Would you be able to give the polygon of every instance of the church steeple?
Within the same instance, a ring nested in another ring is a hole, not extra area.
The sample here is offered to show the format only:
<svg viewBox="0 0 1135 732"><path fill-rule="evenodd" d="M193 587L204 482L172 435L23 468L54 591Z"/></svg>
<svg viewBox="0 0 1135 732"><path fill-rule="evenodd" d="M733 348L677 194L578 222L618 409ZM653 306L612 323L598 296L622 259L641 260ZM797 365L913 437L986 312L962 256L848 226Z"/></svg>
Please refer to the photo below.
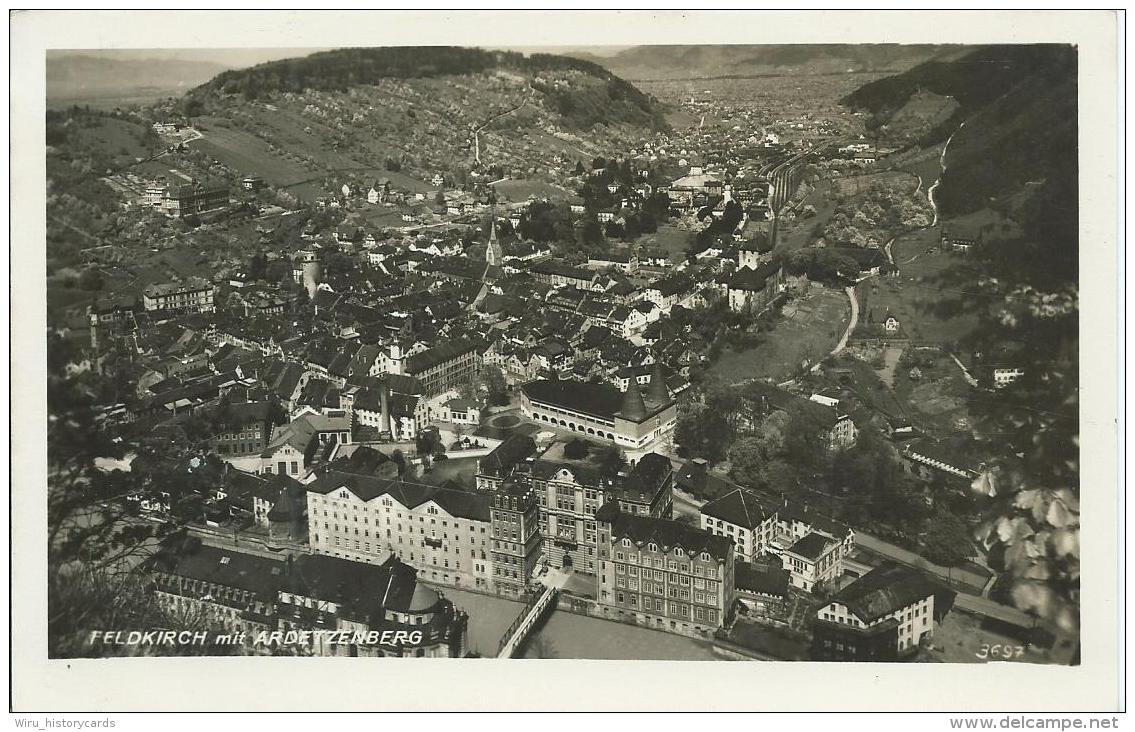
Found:
<svg viewBox="0 0 1135 732"><path fill-rule="evenodd" d="M503 257L503 251L497 239L496 230L496 208L494 203L491 213L490 233L486 251L486 262L490 265L500 265Z"/></svg>

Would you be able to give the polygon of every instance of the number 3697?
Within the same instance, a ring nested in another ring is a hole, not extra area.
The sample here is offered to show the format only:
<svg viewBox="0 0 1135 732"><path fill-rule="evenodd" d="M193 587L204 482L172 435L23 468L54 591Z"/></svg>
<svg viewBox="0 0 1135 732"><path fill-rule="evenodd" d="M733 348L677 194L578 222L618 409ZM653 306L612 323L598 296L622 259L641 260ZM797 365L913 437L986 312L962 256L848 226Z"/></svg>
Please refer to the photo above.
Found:
<svg viewBox="0 0 1135 732"><path fill-rule="evenodd" d="M1024 655L1025 649L1023 645L999 644L982 644L979 650L975 652L976 658L984 660L1007 660L1019 658Z"/></svg>

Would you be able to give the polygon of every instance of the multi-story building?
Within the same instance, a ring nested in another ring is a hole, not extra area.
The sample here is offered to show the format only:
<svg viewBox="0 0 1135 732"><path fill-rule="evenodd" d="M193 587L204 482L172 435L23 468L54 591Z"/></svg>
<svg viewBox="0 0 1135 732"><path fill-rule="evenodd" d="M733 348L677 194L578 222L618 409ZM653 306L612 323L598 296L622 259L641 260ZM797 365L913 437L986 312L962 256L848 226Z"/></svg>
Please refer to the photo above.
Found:
<svg viewBox="0 0 1135 732"><path fill-rule="evenodd" d="M201 613L216 625L233 633L245 632L249 651L266 654L281 650L324 656L414 657L461 657L466 655L468 617L437 592L418 583L415 570L390 555L377 566L317 555L285 560L202 544L197 540L168 544L146 564L158 603L177 613ZM324 631L296 637L287 647L271 634L292 631Z"/></svg>
<svg viewBox="0 0 1135 732"><path fill-rule="evenodd" d="M213 448L222 459L246 457L260 455L267 446L272 426L269 421L272 404L262 401L233 404L221 410L219 414L222 421L220 428L213 436L211 441Z"/></svg>
<svg viewBox="0 0 1135 732"><path fill-rule="evenodd" d="M769 544L775 536L776 516L767 512L752 493L738 487L702 505L700 509L701 527L708 532L728 538L734 545L734 551L738 558L746 562L752 562L768 551Z"/></svg>
<svg viewBox="0 0 1135 732"><path fill-rule="evenodd" d="M162 213L175 218L205 212L226 206L229 202L229 194L227 186L188 184L177 186L165 187L158 199L153 195L153 189L147 189L146 198L152 206L156 198L158 207Z"/></svg>
<svg viewBox="0 0 1135 732"><path fill-rule="evenodd" d="M214 301L216 289L213 284L201 278L194 277L187 280L148 285L143 292L143 303L146 311L163 310L185 312L212 312L216 309Z"/></svg>
<svg viewBox="0 0 1135 732"><path fill-rule="evenodd" d="M588 438L609 441L623 447L642 449L672 431L677 423L677 407L664 382L652 380L644 397L636 380L629 380L625 393L610 385L574 381L538 380L521 386L521 414L533 423L553 425L586 435Z"/></svg>
<svg viewBox="0 0 1135 732"><path fill-rule="evenodd" d="M513 482L494 491L491 495L490 515L492 543L492 579L495 590L503 594L520 595L525 593L540 555L541 539L539 516L539 506L533 487L529 483Z"/></svg>
<svg viewBox="0 0 1135 732"><path fill-rule="evenodd" d="M583 456L569 456L568 443L555 442L517 476L520 480L526 471L537 496L544 555L553 566L569 567L587 574L595 574L597 570L597 534L595 514L601 506L610 503L629 514L659 517L672 516L673 469L668 459L656 453L645 454L633 467L614 475L605 475L592 446Z"/></svg>
<svg viewBox="0 0 1135 732"><path fill-rule="evenodd" d="M754 494L739 486L704 504L700 509L702 529L727 538L733 543L737 558L751 563L768 554L780 555L784 568L790 571L791 585L810 592L818 582L834 580L843 574L843 560L854 546L854 532L848 527L808 509L806 505L785 501L779 505L763 504Z"/></svg>
<svg viewBox="0 0 1135 732"><path fill-rule="evenodd" d="M836 593L829 602L818 609L813 630L812 657L817 660L862 661L891 661L916 653L920 643L932 636L935 627L949 611L956 593L941 586L921 571L893 563L884 563Z"/></svg>
<svg viewBox="0 0 1135 732"><path fill-rule="evenodd" d="M726 539L673 520L625 513L609 502L596 513L599 537L598 604L610 615L632 617L641 624L675 632L711 634L724 625L734 601L734 553L732 544Z"/></svg>
<svg viewBox="0 0 1135 732"><path fill-rule="evenodd" d="M782 551L781 557L783 566L790 574L790 582L793 586L805 591L811 591L819 584L832 582L843 574L841 543L838 539L822 531L812 531Z"/></svg>
<svg viewBox="0 0 1135 732"><path fill-rule="evenodd" d="M456 340L421 352L405 358L402 364L403 371L399 372L417 378L423 396L430 397L450 390L472 381L480 370L480 344L473 340Z"/></svg>
<svg viewBox="0 0 1135 732"><path fill-rule="evenodd" d="M420 570L421 580L442 584L491 589L490 496L482 493L328 470L307 485L308 518L311 549L315 552L370 563L381 562L389 552Z"/></svg>

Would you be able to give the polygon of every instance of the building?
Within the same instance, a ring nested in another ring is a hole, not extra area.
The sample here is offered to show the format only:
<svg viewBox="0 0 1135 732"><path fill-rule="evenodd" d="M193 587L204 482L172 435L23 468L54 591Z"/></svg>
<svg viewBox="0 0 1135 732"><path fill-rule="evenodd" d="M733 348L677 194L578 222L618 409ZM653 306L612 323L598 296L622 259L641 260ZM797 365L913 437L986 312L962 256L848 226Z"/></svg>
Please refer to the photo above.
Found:
<svg viewBox="0 0 1135 732"><path fill-rule="evenodd" d="M539 505L531 483L512 482L496 490L491 494L490 515L492 546L491 554L492 570L492 583L498 593L518 596L525 594L539 558L542 541L540 532Z"/></svg>
<svg viewBox="0 0 1135 732"><path fill-rule="evenodd" d="M485 260L487 265L492 266L500 266L503 262L504 257L502 248L497 238L496 231L496 219L495 209L491 217L490 234L486 248L486 253Z"/></svg>
<svg viewBox="0 0 1135 732"><path fill-rule="evenodd" d="M316 459L327 455L338 445L352 443L352 427L350 418L343 410L329 410L325 415L308 410L288 423L275 428L267 446L260 454L260 471L266 473L284 474L297 478L305 473Z"/></svg>
<svg viewBox="0 0 1135 732"><path fill-rule="evenodd" d="M599 274L592 270L575 267L553 260L545 260L534 264L529 271L537 281L553 285L563 285L575 287L585 290L591 290L593 283L598 279Z"/></svg>
<svg viewBox="0 0 1135 732"><path fill-rule="evenodd" d="M644 396L636 380L629 380L625 393L612 386L582 382L538 380L521 385L521 415L534 423L552 425L575 432L593 439L609 441L623 447L641 449L673 431L677 421L677 407L663 380L652 380Z"/></svg>
<svg viewBox="0 0 1135 732"><path fill-rule="evenodd" d="M145 566L158 604L177 614L203 614L213 625L231 633L246 632L245 641L250 652L353 657L461 657L467 655L467 616L434 590L418 582L415 570L391 556L376 566L316 555L280 559L202 544L197 539L166 544ZM320 631L309 635L283 635L289 631Z"/></svg>
<svg viewBox="0 0 1135 732"><path fill-rule="evenodd" d="M437 395L471 382L480 370L480 344L473 340L456 340L437 346L407 357L402 361L402 372L418 380L422 396L428 397Z"/></svg>
<svg viewBox="0 0 1135 732"><path fill-rule="evenodd" d="M420 570L420 577L426 582L491 590L490 496L484 493L329 470L307 485L309 532L312 552L363 562L380 563L389 552Z"/></svg>
<svg viewBox="0 0 1135 732"><path fill-rule="evenodd" d="M639 266L638 256L628 249L614 251L604 254L589 255L586 267L601 270L614 268L628 275L638 274Z"/></svg>
<svg viewBox="0 0 1135 732"><path fill-rule="evenodd" d="M766 415L772 410L782 411L791 417L798 417L817 431L819 437L825 441L828 449L833 451L850 447L857 440L858 430L850 415L841 410L829 407L815 400L799 396L775 386L758 382L752 382L746 386L748 399L753 403L755 415Z"/></svg>
<svg viewBox="0 0 1135 732"><path fill-rule="evenodd" d="M573 443L555 442L529 464L524 463L519 478L525 474L535 490L540 509L539 515L544 555L552 566L571 568L589 575L597 572L597 540L595 512L608 502L628 514L670 518L672 514L673 470L668 459L656 453L645 454L632 468L613 474L605 473L601 453L581 441ZM583 455L574 452L573 448L587 449Z"/></svg>
<svg viewBox="0 0 1135 732"><path fill-rule="evenodd" d="M776 516L765 510L752 493L738 487L702 505L700 509L700 524L703 530L729 539L734 544L734 552L741 561L752 562L767 552L770 542L775 538Z"/></svg>
<svg viewBox="0 0 1135 732"><path fill-rule="evenodd" d="M829 602L818 609L813 629L812 657L817 660L858 661L892 661L915 654L920 644L931 637L935 628L952 606L956 592L945 589L921 571L892 563L885 563L836 593Z"/></svg>
<svg viewBox="0 0 1135 732"><path fill-rule="evenodd" d="M224 186L193 183L175 186L152 186L147 188L144 199L149 205L159 209L165 215L176 218L198 214L226 206L229 202L228 188Z"/></svg>
<svg viewBox="0 0 1135 732"><path fill-rule="evenodd" d="M759 313L768 307L781 291L785 280L783 268L774 262L765 262L754 268L747 266L741 267L727 282L727 294L730 307L734 312L748 312Z"/></svg>
<svg viewBox="0 0 1135 732"><path fill-rule="evenodd" d="M610 615L634 620L641 625L675 632L710 635L725 624L734 602L734 553L731 543L723 538L673 520L620 512L614 503L608 503L597 512L599 569L597 581L599 605Z"/></svg>
<svg viewBox="0 0 1135 732"><path fill-rule="evenodd" d="M224 459L259 456L267 446L272 426L269 421L272 405L269 401L232 404L221 408L217 414L220 419L219 428L211 439L212 448Z"/></svg>
<svg viewBox="0 0 1135 732"><path fill-rule="evenodd" d="M790 574L790 581L793 586L805 591L812 591L818 585L828 586L843 574L843 554L841 540L823 531L812 531L783 550L781 555L782 565Z"/></svg>
<svg viewBox="0 0 1135 732"><path fill-rule="evenodd" d="M216 289L215 285L201 278L194 277L187 280L148 285L143 292L143 304L146 311L198 312L202 313L215 311L214 301Z"/></svg>

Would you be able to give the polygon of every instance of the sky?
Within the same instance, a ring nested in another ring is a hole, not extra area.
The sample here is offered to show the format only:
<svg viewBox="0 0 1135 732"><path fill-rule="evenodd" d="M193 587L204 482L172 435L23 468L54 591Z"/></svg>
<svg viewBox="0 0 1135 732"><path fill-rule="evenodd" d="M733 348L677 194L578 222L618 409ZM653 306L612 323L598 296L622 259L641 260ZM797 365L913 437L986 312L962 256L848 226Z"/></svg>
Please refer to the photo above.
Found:
<svg viewBox="0 0 1135 732"><path fill-rule="evenodd" d="M320 51L331 50L330 48L196 48L192 49L65 49L48 51L49 57L76 55L122 60L145 60L152 59L213 62L232 68L242 68L280 59L304 56ZM526 54L535 53L589 53L599 56L609 56L633 46L561 46L555 47L543 46L539 47L487 47L518 51Z"/></svg>

